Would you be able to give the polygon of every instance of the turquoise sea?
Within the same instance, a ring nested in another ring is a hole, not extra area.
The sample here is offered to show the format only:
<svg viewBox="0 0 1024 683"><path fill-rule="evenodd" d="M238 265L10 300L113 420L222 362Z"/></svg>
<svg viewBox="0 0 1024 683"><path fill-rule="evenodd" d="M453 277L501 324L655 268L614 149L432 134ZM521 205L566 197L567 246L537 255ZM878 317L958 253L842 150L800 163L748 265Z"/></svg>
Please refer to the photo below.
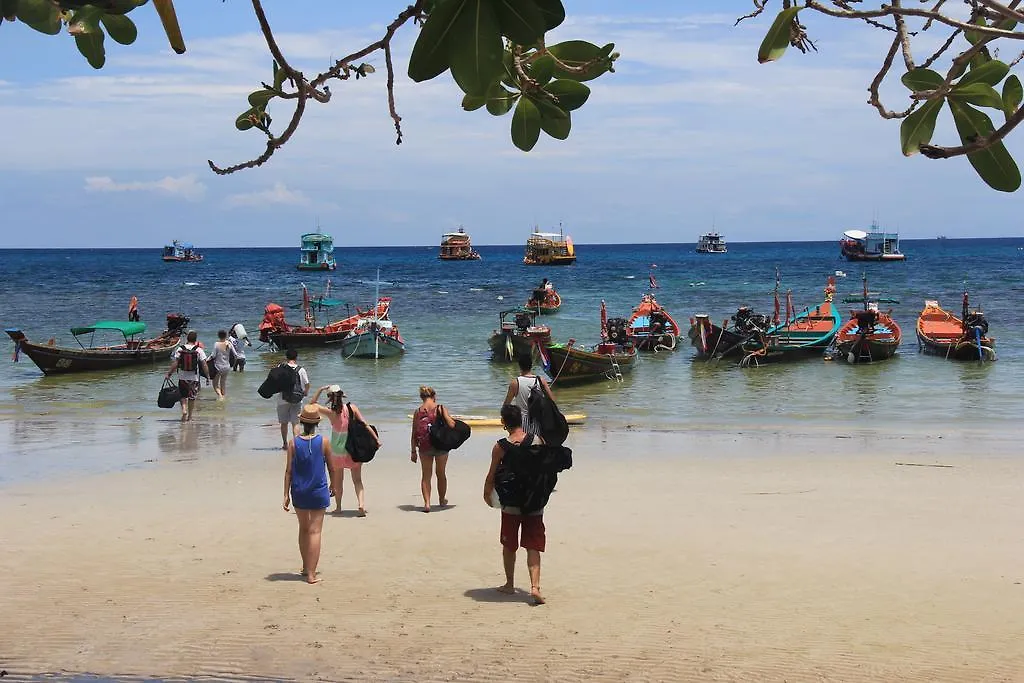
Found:
<svg viewBox="0 0 1024 683"><path fill-rule="evenodd" d="M938 430L1015 430L1024 396L1024 332L1017 315L1024 305L1024 238L989 239L903 240L905 263L857 264L840 260L838 242L730 243L728 255L699 255L687 244L577 245L578 263L568 267L543 268L521 265L522 246L478 246L483 258L475 262L440 262L435 247L337 248L338 271L328 274L297 272L297 248L208 249L203 263L162 263L159 250L0 250L0 327L21 327L30 339L75 344L68 328L102 319L124 319L130 295L138 296L143 319L153 330L162 329L166 312L184 312L209 346L218 330L242 321L254 342L246 373L229 377L228 400L219 404L205 387L197 412L199 438L182 433L176 413L155 407L164 367L45 377L27 357L10 363L13 344L5 337L6 353L0 365L0 483L37 477L56 468L100 472L140 461L131 452L182 453L216 442L274 443L273 430L251 429L274 422L274 404L255 393L267 370L283 356L260 346L257 326L268 301L289 306L301 302L301 282L316 294L330 277L333 297L364 307L373 300L375 274L380 268L381 294L393 297L392 315L408 343L405 357L385 360L344 360L337 349L301 351L300 362L307 367L314 387L337 382L374 422L399 423L417 404L417 386L433 384L441 400L459 413L496 415L514 366L491 361L486 341L498 323L498 311L521 304L541 277L551 278L564 300L561 312L547 318L556 340L598 341L600 300L606 300L610 316L626 315L647 289L649 271L658 279L657 298L683 325L697 311L721 321L743 303L770 313L776 268L799 309L820 302L826 277L840 271L837 300L861 290L861 273L867 273L871 290L900 301L891 307L905 334L899 355L891 361L865 366L811 359L742 370L731 363L698 361L685 338L675 352L645 356L636 371L623 381L554 389L565 412L587 413L587 429L709 429L723 432L761 426L799 431L880 430L916 434ZM993 364L957 363L918 354L913 324L926 298L958 312L965 280L973 302L985 308L1000 359ZM389 440L403 458L406 434ZM289 320L299 321L302 311L289 310Z"/></svg>

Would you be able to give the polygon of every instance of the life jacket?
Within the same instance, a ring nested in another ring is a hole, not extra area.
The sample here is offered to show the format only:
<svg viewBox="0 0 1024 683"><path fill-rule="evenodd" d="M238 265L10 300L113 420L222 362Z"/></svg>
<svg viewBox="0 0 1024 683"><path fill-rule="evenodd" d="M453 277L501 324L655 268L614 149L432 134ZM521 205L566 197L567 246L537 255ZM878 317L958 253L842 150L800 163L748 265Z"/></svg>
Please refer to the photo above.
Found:
<svg viewBox="0 0 1024 683"><path fill-rule="evenodd" d="M432 411L426 411L422 407L416 410L414 429L414 435L418 448L422 450L428 450L433 448L430 439L430 427L436 418L437 408Z"/></svg>

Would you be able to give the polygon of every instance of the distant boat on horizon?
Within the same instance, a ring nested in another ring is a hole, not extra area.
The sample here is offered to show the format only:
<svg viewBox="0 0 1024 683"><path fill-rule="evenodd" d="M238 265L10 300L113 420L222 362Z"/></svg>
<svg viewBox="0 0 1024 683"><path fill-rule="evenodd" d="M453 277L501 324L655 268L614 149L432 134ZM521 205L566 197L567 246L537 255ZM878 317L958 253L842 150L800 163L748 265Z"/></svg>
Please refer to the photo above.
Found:
<svg viewBox="0 0 1024 683"><path fill-rule="evenodd" d="M301 271L332 271L336 269L336 264L333 254L334 248L332 236L318 231L313 233L308 233L301 236L300 260L296 268Z"/></svg>
<svg viewBox="0 0 1024 683"><path fill-rule="evenodd" d="M163 246L162 260L165 262L201 262L203 259L203 255L199 253L191 243L182 242L178 240L173 240L171 244Z"/></svg>
<svg viewBox="0 0 1024 683"><path fill-rule="evenodd" d="M709 232L701 235L698 240L695 251L698 253L712 254L717 253L727 253L727 246L723 237L717 232Z"/></svg>

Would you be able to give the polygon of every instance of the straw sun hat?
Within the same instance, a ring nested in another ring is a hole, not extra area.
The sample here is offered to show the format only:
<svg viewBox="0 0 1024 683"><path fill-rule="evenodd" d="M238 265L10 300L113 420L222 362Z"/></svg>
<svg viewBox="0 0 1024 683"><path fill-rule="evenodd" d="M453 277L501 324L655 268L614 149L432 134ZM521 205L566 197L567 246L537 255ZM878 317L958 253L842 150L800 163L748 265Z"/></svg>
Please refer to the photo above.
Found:
<svg viewBox="0 0 1024 683"><path fill-rule="evenodd" d="M317 407L311 404L308 404L303 406L298 420L302 423L311 424L319 424L321 417Z"/></svg>

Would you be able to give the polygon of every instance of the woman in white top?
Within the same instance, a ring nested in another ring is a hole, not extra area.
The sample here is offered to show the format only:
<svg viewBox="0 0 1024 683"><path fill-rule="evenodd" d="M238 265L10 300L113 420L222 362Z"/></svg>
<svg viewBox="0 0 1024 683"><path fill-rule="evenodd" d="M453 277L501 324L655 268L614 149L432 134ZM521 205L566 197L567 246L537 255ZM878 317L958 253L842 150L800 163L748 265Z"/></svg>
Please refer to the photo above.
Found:
<svg viewBox="0 0 1024 683"><path fill-rule="evenodd" d="M520 369L520 375L511 380L503 405L513 404L520 408L523 419L523 430L527 433L539 435L539 427L529 413L528 400L531 389L539 382L542 389L554 401L550 388L546 381L532 372L532 358L529 354L519 355L518 362Z"/></svg>
<svg viewBox="0 0 1024 683"><path fill-rule="evenodd" d="M231 344L227 339L228 335L226 330L220 330L218 333L218 340L214 345L214 349L209 359L216 371L213 381L213 387L219 399L224 399L226 392L226 379L231 367L231 357L234 352Z"/></svg>
<svg viewBox="0 0 1024 683"><path fill-rule="evenodd" d="M252 346L245 330L241 323L237 323L229 329L229 342L231 343L234 354L232 361L232 369L239 372L244 371L244 367L246 362L245 346Z"/></svg>

